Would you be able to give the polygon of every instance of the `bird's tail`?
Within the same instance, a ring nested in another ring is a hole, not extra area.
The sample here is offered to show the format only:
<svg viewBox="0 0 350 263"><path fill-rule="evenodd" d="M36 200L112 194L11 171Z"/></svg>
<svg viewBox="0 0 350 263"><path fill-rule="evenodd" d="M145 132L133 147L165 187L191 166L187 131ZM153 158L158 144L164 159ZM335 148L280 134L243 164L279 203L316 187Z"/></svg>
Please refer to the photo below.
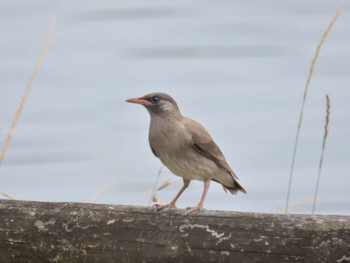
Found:
<svg viewBox="0 0 350 263"><path fill-rule="evenodd" d="M246 194L247 193L245 189L234 179L233 178L234 183L233 181L233 187L224 185L222 183L223 188L226 193L228 193L228 192L232 194L238 194L238 192L241 192ZM217 182L221 184L218 180L212 179L212 180Z"/></svg>
<svg viewBox="0 0 350 263"><path fill-rule="evenodd" d="M246 191L235 179L234 182L234 186L232 187L227 186L223 185L223 188L226 193L228 192L232 194L237 194L239 192L245 193L246 195Z"/></svg>

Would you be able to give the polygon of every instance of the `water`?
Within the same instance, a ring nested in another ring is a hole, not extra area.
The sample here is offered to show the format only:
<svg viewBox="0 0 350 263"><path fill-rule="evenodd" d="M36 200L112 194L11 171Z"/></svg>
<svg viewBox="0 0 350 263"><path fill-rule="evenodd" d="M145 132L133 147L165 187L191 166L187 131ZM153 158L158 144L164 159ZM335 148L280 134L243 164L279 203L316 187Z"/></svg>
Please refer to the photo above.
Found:
<svg viewBox="0 0 350 263"><path fill-rule="evenodd" d="M87 202L110 180L116 180L96 198L97 203L148 205L150 192L161 164L150 151L147 140L149 117L144 108L123 102L127 98L139 96L155 91L167 92L176 99L183 114L199 121L209 130L249 194L234 196L226 195L219 185L212 183L205 204L206 209L217 209L264 212L281 212L284 208L291 159L302 95L310 63L320 37L335 13L338 3L331 1L253 1L239 3L228 1L148 1L146 6L143 1L13 1L4 0L0 4L0 58L1 86L0 109L0 143L3 144L34 64L38 56L52 17L56 15L58 36L46 57L31 91L0 171L0 189L19 199L34 200ZM291 205L305 202L290 211L294 213L310 213L312 205L308 200L313 196L321 151L325 113L325 94L329 93L331 101L331 117L316 212L324 214L350 214L349 172L350 168L350 108L349 104L350 62L350 11L346 7L326 41L316 65L307 100L290 200ZM173 183L156 195L164 202L169 201L182 185L182 179L168 173L162 173L159 184L169 179ZM190 187L178 201L179 207L197 204L203 187L201 182L192 182Z"/></svg>

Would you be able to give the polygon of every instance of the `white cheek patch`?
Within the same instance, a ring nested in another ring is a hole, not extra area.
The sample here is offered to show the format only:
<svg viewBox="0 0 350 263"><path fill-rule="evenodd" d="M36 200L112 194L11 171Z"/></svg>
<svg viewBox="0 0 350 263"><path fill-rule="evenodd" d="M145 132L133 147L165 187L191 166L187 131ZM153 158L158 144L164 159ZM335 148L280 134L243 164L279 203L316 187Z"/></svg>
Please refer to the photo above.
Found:
<svg viewBox="0 0 350 263"><path fill-rule="evenodd" d="M169 102L164 102L160 105L160 109L164 110L165 111L172 111L173 109L173 105Z"/></svg>

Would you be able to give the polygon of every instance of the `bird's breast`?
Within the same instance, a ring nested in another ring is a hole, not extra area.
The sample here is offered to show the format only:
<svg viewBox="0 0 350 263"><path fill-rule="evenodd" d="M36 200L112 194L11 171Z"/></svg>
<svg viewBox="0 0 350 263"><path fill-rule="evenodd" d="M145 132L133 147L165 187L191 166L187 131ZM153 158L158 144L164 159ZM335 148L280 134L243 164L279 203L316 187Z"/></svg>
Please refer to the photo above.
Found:
<svg viewBox="0 0 350 263"><path fill-rule="evenodd" d="M169 154L173 152L177 152L181 148L185 147L190 144L191 137L190 136L184 127L180 122L174 121L167 121L163 119L158 119L154 120L152 119L149 132L149 141L150 145L156 152L158 156L160 156L165 154Z"/></svg>
<svg viewBox="0 0 350 263"><path fill-rule="evenodd" d="M213 178L218 171L218 167L216 164L206 157L197 152L193 147L190 141L180 137L173 134L174 138L170 134L162 135L161 132L156 140L150 140L150 144L152 148L155 152L158 157L165 166L173 173L186 179L190 180L194 179L201 180Z"/></svg>
<svg viewBox="0 0 350 263"><path fill-rule="evenodd" d="M173 173L186 179L190 180L194 179L201 180L213 178L220 169L215 163L195 150L193 146L193 142L191 134L186 129L181 122L177 123L170 123L150 126L149 141L151 147L155 152L157 156L168 169Z"/></svg>

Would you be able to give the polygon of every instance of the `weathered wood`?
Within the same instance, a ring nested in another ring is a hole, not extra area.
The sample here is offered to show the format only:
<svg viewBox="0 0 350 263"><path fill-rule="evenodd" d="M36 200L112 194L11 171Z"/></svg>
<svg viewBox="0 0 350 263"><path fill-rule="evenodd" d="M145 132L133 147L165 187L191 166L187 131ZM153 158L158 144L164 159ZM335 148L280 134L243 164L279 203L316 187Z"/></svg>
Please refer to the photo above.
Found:
<svg viewBox="0 0 350 263"><path fill-rule="evenodd" d="M282 262L286 260L304 262L350 262L350 216L322 216L267 214L213 211L205 211L184 216L184 210L177 209L154 212L150 207L144 207L75 203L56 203L0 200L0 262L143 262Z"/></svg>

